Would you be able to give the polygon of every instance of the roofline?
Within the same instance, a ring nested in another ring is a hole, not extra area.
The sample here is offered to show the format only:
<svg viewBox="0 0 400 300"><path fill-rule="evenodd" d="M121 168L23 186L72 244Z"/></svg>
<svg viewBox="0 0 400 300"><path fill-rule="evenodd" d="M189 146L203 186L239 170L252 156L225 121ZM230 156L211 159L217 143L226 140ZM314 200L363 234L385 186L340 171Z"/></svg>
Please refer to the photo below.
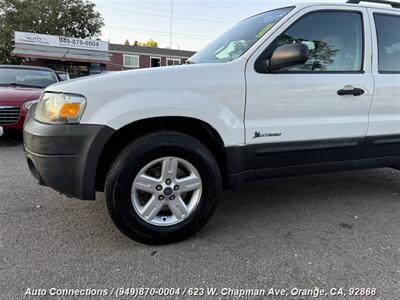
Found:
<svg viewBox="0 0 400 300"><path fill-rule="evenodd" d="M305 8L305 7L320 6L328 5L331 6L342 6L349 7L362 8L383 9L396 12L399 12L399 10L400 9L391 7L389 4L381 3L366 2L360 1L361 3L357 4L349 3L348 4L346 0L342 0L344 1L343 3L333 2L326 1L326 2L320 1L322 2L300 2L295 4L296 7ZM399 4L400 6L400 2L398 2Z"/></svg>
<svg viewBox="0 0 400 300"><path fill-rule="evenodd" d="M278 4L276 8L264 11L265 12L258 13L248 17L237 23L239 23L259 15L272 11L280 9L288 8L292 7L296 9L303 9L308 7L319 6L337 6L341 7L346 6L346 7L365 8L369 8L376 9L376 8L390 11L395 12L399 12L399 8L395 8L388 6L391 4L366 2L360 1L361 3L357 4L347 3L346 0L342 3L334 2L325 1L327 2L320 1L322 2L296 2L292 5L278 6ZM400 6L400 2L399 3Z"/></svg>
<svg viewBox="0 0 400 300"><path fill-rule="evenodd" d="M54 72L55 71L50 68L44 67L33 66L23 65L15 65L9 64L11 65L0 65L0 68L5 69L5 68L16 69L24 69L37 70L50 71Z"/></svg>
<svg viewBox="0 0 400 300"><path fill-rule="evenodd" d="M157 53L149 53L130 51L111 50L110 49L110 54L125 54L129 55L148 56L157 55L164 58L180 58L184 59L189 58L193 55L186 56L188 55L163 54ZM197 52L192 51L195 53Z"/></svg>
<svg viewBox="0 0 400 300"><path fill-rule="evenodd" d="M159 49L162 51L167 51L171 53L167 54L162 54L165 55L186 56L186 54L192 53L196 53L196 51L188 50L175 49L163 48L155 48L139 46L129 45L110 43L109 46L109 52L124 51L133 52L131 53L138 52L145 54L145 55L150 54L156 54L153 52L157 49ZM134 51L134 49L138 49L140 51ZM122 48L128 48L126 49L120 49ZM115 47L114 49L111 48ZM149 52L145 51L148 50Z"/></svg>
<svg viewBox="0 0 400 300"><path fill-rule="evenodd" d="M354 4L360 4L360 2L374 3L377 4L389 5L393 8L395 9L399 9L400 7L400 2L396 2L389 0L349 0L345 3Z"/></svg>

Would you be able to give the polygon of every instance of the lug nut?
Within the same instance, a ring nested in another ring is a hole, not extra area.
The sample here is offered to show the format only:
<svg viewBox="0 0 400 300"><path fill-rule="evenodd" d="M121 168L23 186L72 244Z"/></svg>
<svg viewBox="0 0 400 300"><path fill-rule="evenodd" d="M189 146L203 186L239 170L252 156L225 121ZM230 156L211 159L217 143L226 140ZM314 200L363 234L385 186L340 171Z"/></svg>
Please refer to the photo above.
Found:
<svg viewBox="0 0 400 300"><path fill-rule="evenodd" d="M171 197L169 198L171 201L175 200L175 196L171 195L173 196L169 196Z"/></svg>
<svg viewBox="0 0 400 300"><path fill-rule="evenodd" d="M172 182L172 180L170 179L168 179L164 182L168 185L170 185Z"/></svg>
<svg viewBox="0 0 400 300"><path fill-rule="evenodd" d="M157 198L161 201L165 200L165 196L161 195Z"/></svg>
<svg viewBox="0 0 400 300"><path fill-rule="evenodd" d="M157 185L156 188L157 191L161 191L162 190L162 186L161 185Z"/></svg>
<svg viewBox="0 0 400 300"><path fill-rule="evenodd" d="M174 188L175 191L178 191L180 189L179 185L175 185Z"/></svg>

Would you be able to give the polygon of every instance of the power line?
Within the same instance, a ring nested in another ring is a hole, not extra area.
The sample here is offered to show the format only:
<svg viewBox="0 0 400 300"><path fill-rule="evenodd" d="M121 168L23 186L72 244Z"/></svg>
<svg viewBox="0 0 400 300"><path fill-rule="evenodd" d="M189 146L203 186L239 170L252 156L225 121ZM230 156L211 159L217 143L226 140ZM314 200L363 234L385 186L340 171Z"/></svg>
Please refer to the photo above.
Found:
<svg viewBox="0 0 400 300"><path fill-rule="evenodd" d="M233 19L221 17L219 16L213 16L201 14L192 13L188 12L178 11L174 10L174 14L180 14L196 16L213 19L227 21L234 23L238 22L238 21ZM134 4L128 2L118 1L113 0L113 3L117 3L127 5L134 7L150 10L155 11L167 12L169 13L170 11L166 9L157 8L145 6ZM103 1L107 2L108 1L102 0L99 1Z"/></svg>
<svg viewBox="0 0 400 300"><path fill-rule="evenodd" d="M151 33L155 34L166 35L170 36L170 32L165 31L161 31L151 30L133 27L117 26L106 25L105 27L112 29L124 30L129 31L138 31ZM172 35L176 35L185 37L192 38L207 40L211 40L211 39L215 38L215 36L203 35L192 34L182 33L172 33Z"/></svg>
<svg viewBox="0 0 400 300"><path fill-rule="evenodd" d="M164 15L156 14L141 12L124 9L108 7L102 5L98 5L96 6L105 9L113 10L128 13L140 15L145 15L158 17L167 18L169 19L171 17L167 15ZM196 18L176 17L173 18L178 19L192 21L212 22L232 23L236 23L231 21L217 20L211 20Z"/></svg>

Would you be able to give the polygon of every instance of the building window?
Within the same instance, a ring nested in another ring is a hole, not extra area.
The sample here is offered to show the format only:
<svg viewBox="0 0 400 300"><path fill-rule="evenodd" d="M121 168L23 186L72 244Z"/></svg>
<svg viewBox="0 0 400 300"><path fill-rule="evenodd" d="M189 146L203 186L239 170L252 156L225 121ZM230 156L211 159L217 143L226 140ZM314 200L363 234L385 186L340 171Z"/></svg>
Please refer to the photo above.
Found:
<svg viewBox="0 0 400 300"><path fill-rule="evenodd" d="M167 61L167 66L169 66L180 65L181 63L181 59L174 59L168 58Z"/></svg>
<svg viewBox="0 0 400 300"><path fill-rule="evenodd" d="M150 60L150 67L153 68L157 67L161 67L161 58L159 57L151 57Z"/></svg>
<svg viewBox="0 0 400 300"><path fill-rule="evenodd" d="M125 67L134 68L138 68L140 67L139 62L139 56L135 55L128 55L124 54L123 57L123 66Z"/></svg>

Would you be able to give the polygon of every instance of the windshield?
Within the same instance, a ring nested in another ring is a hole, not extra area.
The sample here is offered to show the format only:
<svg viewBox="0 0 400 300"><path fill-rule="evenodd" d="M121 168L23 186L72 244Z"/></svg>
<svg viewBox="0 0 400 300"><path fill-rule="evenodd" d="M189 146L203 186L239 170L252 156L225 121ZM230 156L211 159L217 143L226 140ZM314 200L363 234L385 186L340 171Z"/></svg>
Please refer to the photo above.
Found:
<svg viewBox="0 0 400 300"><path fill-rule="evenodd" d="M260 39L278 22L290 12L295 7L288 7L266 12L252 17L241 22L228 31L189 59L189 63L223 63L232 61L240 57L256 43Z"/></svg>
<svg viewBox="0 0 400 300"><path fill-rule="evenodd" d="M0 68L0 86L12 86L29 87L44 88L52 84L58 82L54 75L53 72L44 70L26 69L1 68Z"/></svg>

